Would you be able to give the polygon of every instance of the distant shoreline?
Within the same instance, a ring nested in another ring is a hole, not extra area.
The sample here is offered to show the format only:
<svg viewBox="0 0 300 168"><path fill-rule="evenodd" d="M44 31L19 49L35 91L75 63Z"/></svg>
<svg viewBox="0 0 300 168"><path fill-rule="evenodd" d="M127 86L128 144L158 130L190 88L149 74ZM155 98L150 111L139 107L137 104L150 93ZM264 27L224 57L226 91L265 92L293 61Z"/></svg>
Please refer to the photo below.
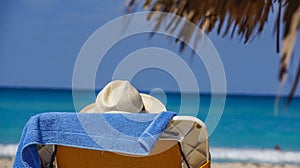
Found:
<svg viewBox="0 0 300 168"><path fill-rule="evenodd" d="M269 165L299 165L300 167L300 163L298 159L300 156L300 151L279 151L272 149L257 149L251 148L253 149L241 148L242 149L236 148L225 148L211 147L210 149L210 153L212 158L212 162L216 164L220 164L237 163L245 164L246 163L256 163L260 164L265 163ZM17 151L18 145L16 144L2 145L0 143L0 159L12 160L14 158Z"/></svg>

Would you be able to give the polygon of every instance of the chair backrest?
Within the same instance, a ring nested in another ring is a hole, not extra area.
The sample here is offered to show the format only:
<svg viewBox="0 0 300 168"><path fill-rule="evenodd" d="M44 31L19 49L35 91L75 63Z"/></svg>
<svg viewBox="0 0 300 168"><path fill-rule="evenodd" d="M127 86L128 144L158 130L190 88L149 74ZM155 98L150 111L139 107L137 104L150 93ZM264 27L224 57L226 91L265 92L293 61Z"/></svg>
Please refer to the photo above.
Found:
<svg viewBox="0 0 300 168"><path fill-rule="evenodd" d="M207 130L205 124L200 120L194 117L186 116L175 116L161 136L160 139L152 151L148 156L144 156L126 155L118 153L84 149L62 146L58 146L56 157L57 168L80 167L99 167L103 168L120 167L133 167L154 168L158 167L163 168L210 168L210 162L208 138ZM180 145L177 145L179 141Z"/></svg>
<svg viewBox="0 0 300 168"><path fill-rule="evenodd" d="M175 139L181 143L181 149L185 157L187 162L183 162L183 166L184 168L188 167L193 168L210 168L210 155L209 151L208 132L206 126L202 121L195 117L189 116L175 116L171 121L168 126L160 137L160 139L171 139L175 140Z"/></svg>
<svg viewBox="0 0 300 168"><path fill-rule="evenodd" d="M56 158L57 168L72 168L76 167L97 168L118 168L122 167L127 168L158 168L156 167L165 168L181 168L182 164L180 151L176 141L161 140L157 143L152 152L148 156L144 156L128 155L117 153L104 151L92 150L71 147L61 146L57 146L57 151Z"/></svg>

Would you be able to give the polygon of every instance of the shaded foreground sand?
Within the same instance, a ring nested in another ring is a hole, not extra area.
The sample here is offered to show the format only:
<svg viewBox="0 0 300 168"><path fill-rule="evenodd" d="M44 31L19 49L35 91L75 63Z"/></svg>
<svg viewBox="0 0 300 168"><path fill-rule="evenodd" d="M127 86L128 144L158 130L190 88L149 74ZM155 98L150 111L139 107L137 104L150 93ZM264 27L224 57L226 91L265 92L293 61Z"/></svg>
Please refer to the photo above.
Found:
<svg viewBox="0 0 300 168"><path fill-rule="evenodd" d="M212 168L300 168L300 165L280 165L266 164L248 163L213 163L212 166ZM13 160L11 159L0 159L0 168L11 168L13 165Z"/></svg>
<svg viewBox="0 0 300 168"><path fill-rule="evenodd" d="M286 165L280 164L276 165L272 164L265 164L249 163L213 163L212 166L212 168L300 168L300 165Z"/></svg>

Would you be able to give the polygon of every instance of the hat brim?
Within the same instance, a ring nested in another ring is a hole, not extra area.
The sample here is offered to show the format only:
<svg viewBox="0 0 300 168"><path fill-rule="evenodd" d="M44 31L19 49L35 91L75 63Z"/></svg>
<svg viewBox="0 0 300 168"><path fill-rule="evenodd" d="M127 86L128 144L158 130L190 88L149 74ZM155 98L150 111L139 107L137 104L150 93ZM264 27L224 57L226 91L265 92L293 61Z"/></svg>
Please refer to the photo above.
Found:
<svg viewBox="0 0 300 168"><path fill-rule="evenodd" d="M156 98L150 95L146 94L140 93L146 112L151 113L158 113L163 111L167 111L166 108L163 103ZM98 112L95 109L95 103L92 103L83 108L80 112L83 113L93 113Z"/></svg>

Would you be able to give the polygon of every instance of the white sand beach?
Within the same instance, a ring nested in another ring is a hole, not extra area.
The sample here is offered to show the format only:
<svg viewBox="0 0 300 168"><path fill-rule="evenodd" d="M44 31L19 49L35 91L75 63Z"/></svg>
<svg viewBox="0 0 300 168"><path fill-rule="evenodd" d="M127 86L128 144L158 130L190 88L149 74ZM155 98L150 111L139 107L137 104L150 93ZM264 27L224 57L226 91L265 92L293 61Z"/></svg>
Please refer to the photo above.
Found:
<svg viewBox="0 0 300 168"><path fill-rule="evenodd" d="M0 159L0 168L12 168L13 166L13 159Z"/></svg>
<svg viewBox="0 0 300 168"><path fill-rule="evenodd" d="M276 165L272 164L266 164L248 163L212 163L212 168L300 168L300 165L292 165L280 164ZM13 159L0 159L0 168L12 168L13 166Z"/></svg>

